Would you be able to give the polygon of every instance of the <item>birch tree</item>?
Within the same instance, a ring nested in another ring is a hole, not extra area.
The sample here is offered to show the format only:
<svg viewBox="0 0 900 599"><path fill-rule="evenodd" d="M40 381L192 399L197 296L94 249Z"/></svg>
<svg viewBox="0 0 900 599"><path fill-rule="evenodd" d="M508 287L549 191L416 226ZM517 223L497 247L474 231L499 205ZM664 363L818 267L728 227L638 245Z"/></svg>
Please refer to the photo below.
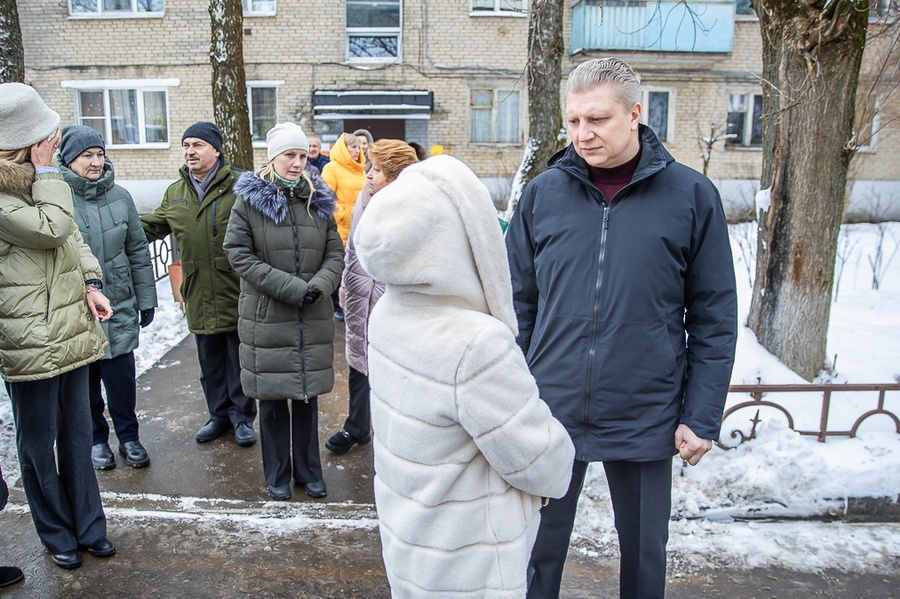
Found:
<svg viewBox="0 0 900 599"><path fill-rule="evenodd" d="M24 64L24 50L16 0L0 0L0 83L15 82L24 82L25 77Z"/></svg>
<svg viewBox="0 0 900 599"><path fill-rule="evenodd" d="M212 94L214 118L223 135L223 152L234 166L248 170L254 169L243 56L243 12L241 0L210 0L211 29L212 35L210 50L210 59L212 67Z"/></svg>

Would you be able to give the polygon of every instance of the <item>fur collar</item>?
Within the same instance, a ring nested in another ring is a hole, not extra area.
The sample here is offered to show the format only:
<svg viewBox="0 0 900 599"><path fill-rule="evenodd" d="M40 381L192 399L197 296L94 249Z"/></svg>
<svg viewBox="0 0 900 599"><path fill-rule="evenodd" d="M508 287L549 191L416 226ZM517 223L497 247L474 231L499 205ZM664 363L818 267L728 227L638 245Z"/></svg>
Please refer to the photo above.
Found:
<svg viewBox="0 0 900 599"><path fill-rule="evenodd" d="M31 197L32 187L35 180L35 171L34 166L30 162L16 163L6 160L0 160L0 191L12 195L25 198Z"/></svg>
<svg viewBox="0 0 900 599"><path fill-rule="evenodd" d="M242 196L247 203L268 218L277 224L281 223L287 214L290 193L271 182L262 179L250 172L244 172L234 186L234 191L237 195ZM310 173L314 186L314 191L309 201L309 206L318 216L324 220L332 219L336 208L336 197L326 183L317 175ZM306 197L298 199L306 201Z"/></svg>

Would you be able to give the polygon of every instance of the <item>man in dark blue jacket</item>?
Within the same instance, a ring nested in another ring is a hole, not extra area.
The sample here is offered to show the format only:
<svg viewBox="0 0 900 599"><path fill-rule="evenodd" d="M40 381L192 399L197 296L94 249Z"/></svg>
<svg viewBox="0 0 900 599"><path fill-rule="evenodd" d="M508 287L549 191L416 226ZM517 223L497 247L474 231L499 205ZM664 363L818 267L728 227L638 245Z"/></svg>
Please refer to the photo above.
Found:
<svg viewBox="0 0 900 599"><path fill-rule="evenodd" d="M639 78L629 65L615 58L583 62L568 78L565 116L572 144L549 160L549 168L526 188L508 230L507 239L520 343L545 401L572 437L577 454L568 495L545 506L531 559L528 598L557 597L576 510L588 463L602 460L609 485L620 546L620 597L645 599L663 597L665 590L666 546L671 505L672 455L677 454L694 466L717 439L733 363L736 337L736 290L727 226L718 191L706 177L676 162L650 129L639 123L642 110Z"/></svg>

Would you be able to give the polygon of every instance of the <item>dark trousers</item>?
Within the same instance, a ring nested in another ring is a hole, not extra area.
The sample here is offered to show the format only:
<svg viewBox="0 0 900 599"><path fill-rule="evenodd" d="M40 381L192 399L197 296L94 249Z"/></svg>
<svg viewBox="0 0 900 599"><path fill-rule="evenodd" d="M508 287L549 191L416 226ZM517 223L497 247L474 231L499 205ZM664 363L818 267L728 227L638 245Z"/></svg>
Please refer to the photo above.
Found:
<svg viewBox="0 0 900 599"><path fill-rule="evenodd" d="M226 333L203 335L199 334L195 335L201 372L200 382L207 401L210 418L222 422L230 422L234 425L243 422L252 423L257 413L256 401L244 395L240 379L239 340L237 330Z"/></svg>
<svg viewBox="0 0 900 599"><path fill-rule="evenodd" d="M278 486L290 484L292 472L296 484L312 483L323 479L318 440L318 415L317 396L311 396L308 403L301 400L260 400L259 405L259 420L260 440L266 484L270 486Z"/></svg>
<svg viewBox="0 0 900 599"><path fill-rule="evenodd" d="M92 428L88 395L88 367L83 367L45 380L7 383L16 427L16 441L24 489L38 536L49 551L55 554L76 549L80 545L90 545L106 535L107 529L97 481L91 463Z"/></svg>
<svg viewBox="0 0 900 599"><path fill-rule="evenodd" d="M370 388L367 375L349 366L348 384L349 388L349 412L343 427L355 440L362 440L369 438L371 429L370 410Z"/></svg>
<svg viewBox="0 0 900 599"><path fill-rule="evenodd" d="M666 561L666 547L671 506L671 459L649 462L608 461L603 463L609 485L620 548L620 576L619 593L621 599L662 599L665 593ZM560 585L579 497L587 469L587 463L575 461L569 489L563 498L551 501L541 509L541 522L528 569L529 584L527 599L555 599L559 597Z"/></svg>
<svg viewBox="0 0 900 599"><path fill-rule="evenodd" d="M109 427L104 412L104 398L101 392L101 382L105 391L106 401L119 444L139 440L139 423L135 412L136 406L136 371L133 351L112 358L95 362L89 365L89 389L91 416L93 423L93 444L107 443L109 439Z"/></svg>

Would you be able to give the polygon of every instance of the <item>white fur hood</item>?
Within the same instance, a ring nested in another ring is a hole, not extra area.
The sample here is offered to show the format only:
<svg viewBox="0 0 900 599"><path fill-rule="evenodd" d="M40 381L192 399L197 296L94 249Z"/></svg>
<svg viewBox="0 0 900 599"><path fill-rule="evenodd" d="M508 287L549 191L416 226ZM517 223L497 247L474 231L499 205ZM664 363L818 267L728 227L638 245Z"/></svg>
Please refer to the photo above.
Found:
<svg viewBox="0 0 900 599"><path fill-rule="evenodd" d="M490 314L504 323L516 335L517 325L513 310L509 266L496 213L486 187L463 163L449 156L439 155L405 168L396 180L376 194L360 220L354 235L354 241L359 261L372 277L389 285L399 301L413 305L427 305L431 303L452 304Z"/></svg>

